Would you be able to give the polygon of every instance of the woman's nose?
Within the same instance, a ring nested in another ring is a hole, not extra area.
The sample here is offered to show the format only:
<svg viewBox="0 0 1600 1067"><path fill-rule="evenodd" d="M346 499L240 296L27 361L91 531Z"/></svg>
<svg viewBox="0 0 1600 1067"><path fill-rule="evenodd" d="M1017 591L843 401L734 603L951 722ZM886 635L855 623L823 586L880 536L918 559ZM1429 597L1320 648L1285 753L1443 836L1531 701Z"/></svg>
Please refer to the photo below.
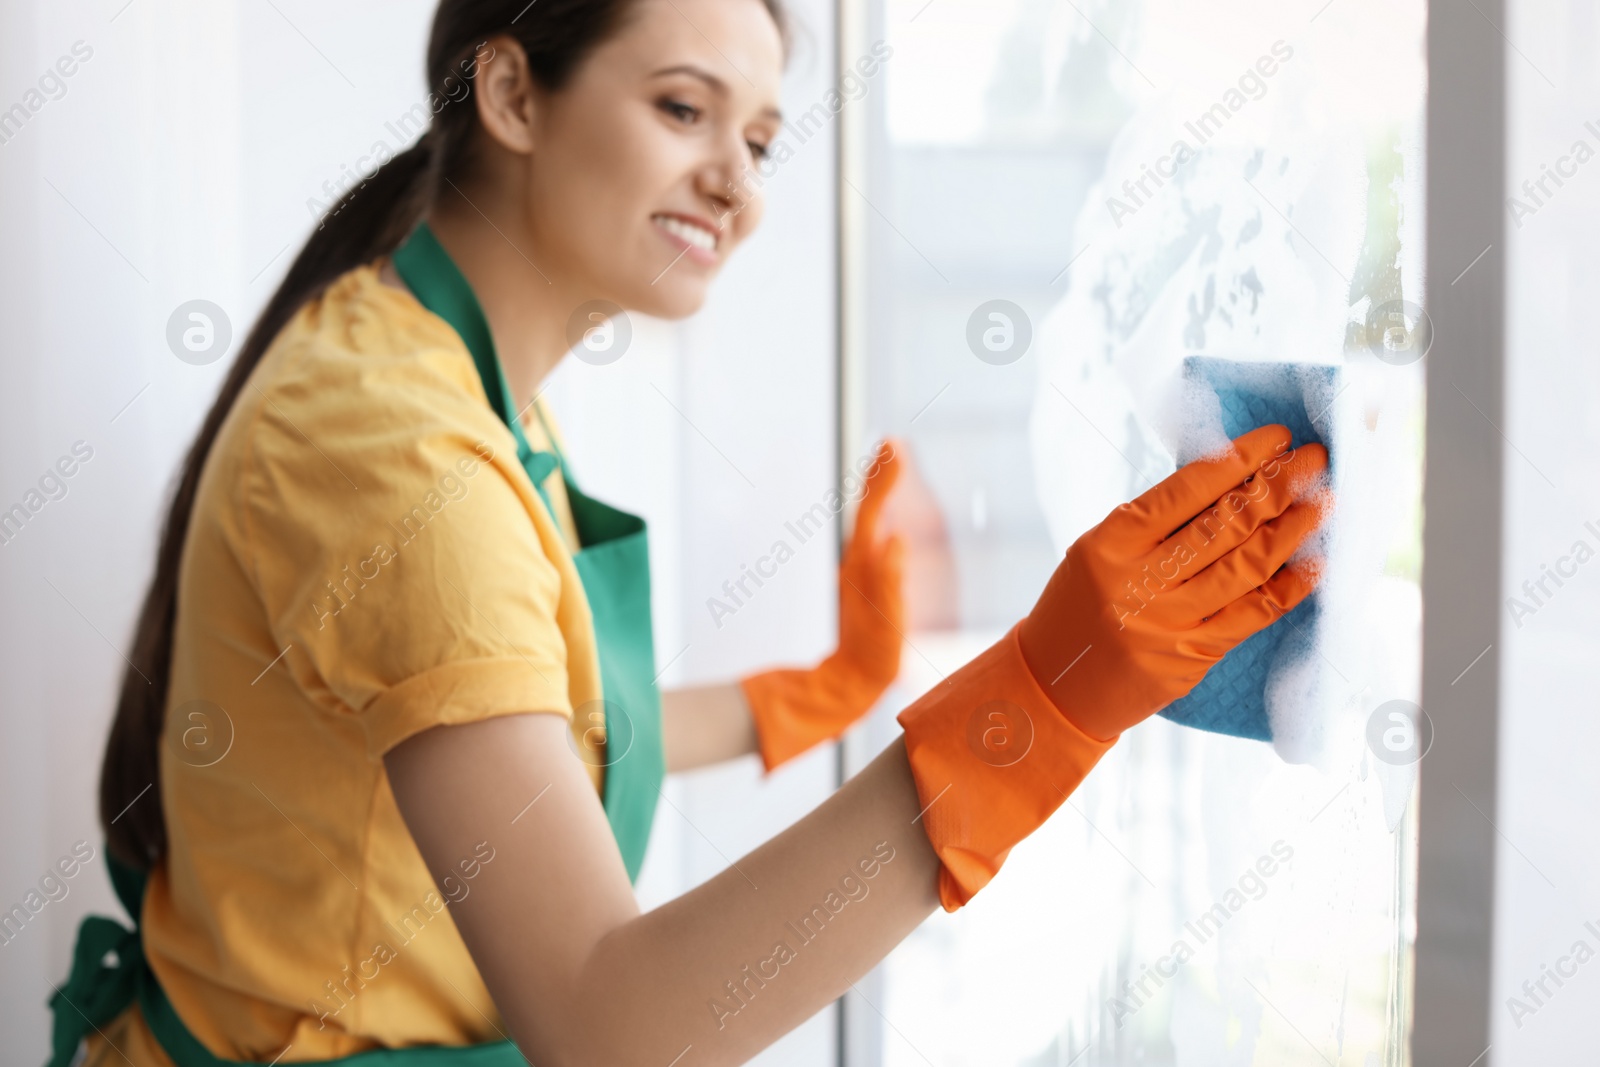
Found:
<svg viewBox="0 0 1600 1067"><path fill-rule="evenodd" d="M702 169L698 177L701 192L708 200L716 214L719 226L727 226L735 216L741 213L759 193L748 147L741 137L736 136L723 146L715 159Z"/></svg>

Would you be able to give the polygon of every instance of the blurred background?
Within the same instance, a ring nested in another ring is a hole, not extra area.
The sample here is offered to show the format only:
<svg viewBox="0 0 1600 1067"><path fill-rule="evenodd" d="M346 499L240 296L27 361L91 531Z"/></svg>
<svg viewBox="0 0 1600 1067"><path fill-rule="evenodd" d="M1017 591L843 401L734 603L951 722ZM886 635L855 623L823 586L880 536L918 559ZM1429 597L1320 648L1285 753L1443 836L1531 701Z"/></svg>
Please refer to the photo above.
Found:
<svg viewBox="0 0 1600 1067"><path fill-rule="evenodd" d="M991 1066L1576 1063L1600 998L1600 964L1526 991L1582 941L1600 955L1600 868L1585 815L1600 805L1587 683L1599 625L1600 506L1590 459L1600 434L1599 368L1583 295L1594 290L1600 115L1593 6L1523 0L1180 3L1168 0L789 0L800 29L784 89L791 155L764 171L768 216L691 321L634 319L627 357L604 367L568 359L548 391L585 489L648 517L662 684L727 679L763 666L814 661L833 647L836 538L815 538L730 617L710 603L889 432L906 440L913 461L892 509L912 543L904 674L865 726L763 781L754 760L670 780L638 891L648 908L693 886L804 813L897 734L893 713L990 643L1030 606L1068 543L1108 510L1173 469L1167 392L1183 355L1336 364L1351 443L1341 594L1320 654L1322 743L1299 753L1153 721L1130 734L970 907L932 919L846 997L760 1057L760 1064ZM59 856L95 849L66 896L4 927L0 953L0 1063L43 1061L50 985L64 977L77 921L90 911L118 914L103 872L93 798L105 729L174 469L228 363L176 359L167 324L188 301L212 302L238 342L326 203L412 139L429 2L14 0L0 8L0 863L0 910L21 903ZM1474 63L1499 110L1451 91L1429 98L1429 48L1444 40L1454 72ZM1469 586L1476 612L1428 613L1428 582ZM1428 937L1430 914L1478 934L1478 954ZM1435 215L1486 181L1487 212ZM1466 1056L1425 1054L1448 1028ZM1458 567L1454 544L1482 547L1475 569ZM1386 734L1397 706L1421 735ZM1456 523L1470 489L1489 502ZM1461 231L1462 255L1430 235Z"/></svg>

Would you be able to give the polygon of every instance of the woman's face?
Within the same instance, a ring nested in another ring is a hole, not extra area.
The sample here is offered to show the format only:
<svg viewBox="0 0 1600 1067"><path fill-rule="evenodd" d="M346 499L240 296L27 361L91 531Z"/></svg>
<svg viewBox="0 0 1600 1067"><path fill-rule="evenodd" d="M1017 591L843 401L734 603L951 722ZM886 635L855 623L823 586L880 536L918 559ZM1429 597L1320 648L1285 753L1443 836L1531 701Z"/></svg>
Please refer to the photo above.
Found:
<svg viewBox="0 0 1600 1067"><path fill-rule="evenodd" d="M784 55L779 32L761 0L635 0L618 32L593 50L558 94L536 93L526 206L537 250L587 299L608 299L625 308L672 319L691 314L703 304L710 282L732 251L755 229L764 206L755 167L779 132L778 96Z"/></svg>

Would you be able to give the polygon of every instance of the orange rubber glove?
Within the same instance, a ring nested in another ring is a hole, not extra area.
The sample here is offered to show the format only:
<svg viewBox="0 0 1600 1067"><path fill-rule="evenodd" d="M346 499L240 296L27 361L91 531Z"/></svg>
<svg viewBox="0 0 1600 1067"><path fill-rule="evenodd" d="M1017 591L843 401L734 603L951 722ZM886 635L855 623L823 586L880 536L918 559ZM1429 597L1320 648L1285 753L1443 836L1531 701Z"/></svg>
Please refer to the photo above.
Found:
<svg viewBox="0 0 1600 1067"><path fill-rule="evenodd" d="M739 680L754 719L763 763L767 772L821 742L836 738L870 710L898 674L904 625L902 586L904 544L899 534L876 540L880 513L899 472L899 458L892 439L881 442L865 477L865 487L852 533L839 567L839 641L837 650L812 669L774 669Z"/></svg>
<svg viewBox="0 0 1600 1067"><path fill-rule="evenodd" d="M1326 450L1314 444L1289 451L1290 433L1282 426L1266 426L1237 438L1228 456L1193 462L1105 518L1071 545L1031 612L996 643L900 713L907 753L921 800L924 829L941 860L939 895L947 912L959 908L994 877L1012 847L1049 818L1123 731L1189 692L1225 653L1296 606L1317 584L1315 563L1285 564L1322 519L1330 503L1325 493L1309 493L1326 469Z"/></svg>

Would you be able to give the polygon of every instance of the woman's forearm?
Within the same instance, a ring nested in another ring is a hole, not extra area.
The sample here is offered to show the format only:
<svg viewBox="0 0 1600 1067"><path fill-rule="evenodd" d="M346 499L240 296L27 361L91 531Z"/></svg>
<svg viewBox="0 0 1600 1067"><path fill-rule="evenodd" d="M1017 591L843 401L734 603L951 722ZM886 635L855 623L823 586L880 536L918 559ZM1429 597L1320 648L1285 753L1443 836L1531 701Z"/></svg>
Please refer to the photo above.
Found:
<svg viewBox="0 0 1600 1067"><path fill-rule="evenodd" d="M667 770L675 774L757 752L757 736L749 706L738 684L730 682L675 689L661 693L663 734Z"/></svg>
<svg viewBox="0 0 1600 1067"><path fill-rule="evenodd" d="M492 876L480 878L471 895L449 906L457 927L512 1035L532 1061L550 1067L595 1064L665 1067L690 1048L697 1067L741 1064L849 988L938 906L937 862L922 825L917 789L899 740L814 811L710 881L642 916L586 770L568 749L564 716L531 713L430 730L402 743L384 757L395 799L427 865L439 880L483 837L498 850Z"/></svg>
<svg viewBox="0 0 1600 1067"><path fill-rule="evenodd" d="M600 941L582 971L574 999L588 1014L581 1062L660 1064L693 1047L684 1061L702 1065L740 1064L840 996L937 908L937 862L920 822L917 792L902 746L898 741L816 810L703 885L621 926Z"/></svg>

